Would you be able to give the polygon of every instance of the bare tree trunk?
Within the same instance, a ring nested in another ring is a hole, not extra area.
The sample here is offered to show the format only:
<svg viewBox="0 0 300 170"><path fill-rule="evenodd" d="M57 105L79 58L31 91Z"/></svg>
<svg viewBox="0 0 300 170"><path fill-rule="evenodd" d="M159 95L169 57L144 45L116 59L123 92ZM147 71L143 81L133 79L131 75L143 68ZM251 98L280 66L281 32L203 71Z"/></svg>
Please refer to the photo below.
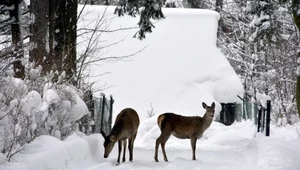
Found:
<svg viewBox="0 0 300 170"><path fill-rule="evenodd" d="M69 22L67 26L67 43L65 47L68 55L64 63L66 66L66 72L67 80L68 80L74 85L76 85L76 80L74 80L76 72L76 60L77 62L76 55L76 50L77 30L77 10L78 4L77 0L67 0L67 9L69 9L66 15L67 15L66 18L67 18Z"/></svg>
<svg viewBox="0 0 300 170"><path fill-rule="evenodd" d="M76 85L74 79L76 72L76 57L77 21L77 10L78 4L77 0L31 0L31 8L35 18L35 22L31 28L32 34L31 41L34 48L31 52L31 61L35 62L37 66L40 65L42 66L42 75L45 75L52 71L57 73L53 81L57 81L58 75L65 71L67 80Z"/></svg>
<svg viewBox="0 0 300 170"><path fill-rule="evenodd" d="M31 47L32 48L30 52L30 61L35 63L35 66L42 66L42 75L46 75L51 69L51 65L48 60L49 56L50 49L49 42L48 33L49 11L49 5L48 0L31 0L31 6L30 4L31 9L31 13L34 18L34 22L31 26L30 29L31 35L30 39Z"/></svg>
<svg viewBox="0 0 300 170"><path fill-rule="evenodd" d="M55 49L54 51L55 43L55 24L56 9L57 10L56 4L57 0L49 0L49 17L50 15L49 22L49 48L50 46L49 53L49 57L47 59L47 66L49 67L49 71L51 70L55 71L56 68L54 67L55 65Z"/></svg>
<svg viewBox="0 0 300 170"><path fill-rule="evenodd" d="M12 38L12 42L14 47L14 51L13 56L15 59L15 60L13 63L13 68L15 76L15 77L23 79L25 78L25 69L23 65L22 64L21 60L23 57L23 53L22 48L23 44L22 39L23 39L21 34L20 23L20 16L21 14L19 12L19 0L14 0L13 3L14 9L10 11L10 17L15 19L15 21L11 24Z"/></svg>
<svg viewBox="0 0 300 170"><path fill-rule="evenodd" d="M77 21L77 10L78 4L77 0L56 0L55 6L56 8L55 27L54 35L54 39L57 44L54 48L54 54L53 58L55 58L54 63L55 68L60 72L65 71L67 80L69 80L72 84L76 84L73 78L76 73L76 47L77 29L76 25Z"/></svg>

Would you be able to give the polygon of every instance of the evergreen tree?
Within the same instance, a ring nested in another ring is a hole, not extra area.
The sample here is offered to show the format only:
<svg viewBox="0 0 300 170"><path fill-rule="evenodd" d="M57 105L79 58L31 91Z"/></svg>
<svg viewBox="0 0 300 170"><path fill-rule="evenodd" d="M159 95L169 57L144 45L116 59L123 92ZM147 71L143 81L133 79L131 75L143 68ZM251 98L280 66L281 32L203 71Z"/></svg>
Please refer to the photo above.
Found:
<svg viewBox="0 0 300 170"><path fill-rule="evenodd" d="M157 20L165 18L161 10L162 4L160 0L120 0L117 7L116 6L115 13L119 16L124 16L124 14L127 14L135 18L137 14L140 14L140 19L138 23L140 29L139 30L136 36L141 40L147 37L144 35L147 33L151 33L153 28L155 28L155 27L152 22L151 19Z"/></svg>
<svg viewBox="0 0 300 170"><path fill-rule="evenodd" d="M275 29L274 27L273 29L273 23L272 18L274 10L273 7L271 0L255 0L251 2L250 3L248 7L248 12L253 15L254 15L252 22L250 24L250 28L252 29L251 33L250 40L254 45L254 49L253 49L257 57L255 60L259 62L261 66L256 68L252 71L259 72L256 77L257 77L258 81L262 81L264 85L263 85L262 89L257 89L261 92L267 94L269 93L268 86L269 88L270 83L267 75L264 75L268 72L269 64L270 66L269 60L272 49L271 48L272 39Z"/></svg>
<svg viewBox="0 0 300 170"><path fill-rule="evenodd" d="M300 9L300 0L282 0L282 2L286 3L290 2L291 10L292 8L292 13L294 21L295 24L298 29L298 34L300 31L300 13L298 12ZM296 83L296 98L297 108L299 116L300 116L300 70L300 52L299 52L300 50L298 50L298 52L294 55L298 57L297 63L298 63ZM299 48L299 46L297 47ZM298 38L299 40L299 37Z"/></svg>
<svg viewBox="0 0 300 170"><path fill-rule="evenodd" d="M34 62L35 66L40 67L38 66L42 66L43 75L44 75L50 72L52 68L51 67L52 64L50 58L50 47L48 35L49 34L48 29L49 17L49 5L48 0L43 0L35 1L31 0L31 6L30 4L31 11L31 15L35 17L35 22L33 22L30 26L30 30L31 34L30 39L30 43L32 48L30 51L30 62Z"/></svg>

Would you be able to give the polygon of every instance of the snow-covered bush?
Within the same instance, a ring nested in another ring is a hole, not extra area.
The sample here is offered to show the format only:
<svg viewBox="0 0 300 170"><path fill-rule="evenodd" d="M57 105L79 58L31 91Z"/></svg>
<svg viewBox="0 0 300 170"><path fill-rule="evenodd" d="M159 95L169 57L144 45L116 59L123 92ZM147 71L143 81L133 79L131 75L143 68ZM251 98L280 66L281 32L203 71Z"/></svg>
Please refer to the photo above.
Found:
<svg viewBox="0 0 300 170"><path fill-rule="evenodd" d="M89 112L87 107L79 95L75 87L63 84L54 86L48 89L49 85L47 83L44 88L43 103L44 106L47 110L46 115L43 115L44 118L48 118L46 124L49 129L47 129L50 133L50 134L59 138L64 137L74 128L75 122L81 118Z"/></svg>
<svg viewBox="0 0 300 170"><path fill-rule="evenodd" d="M11 77L0 77L0 150L9 158L22 149L23 145L31 141L36 137L42 135L51 135L61 139L66 137L72 130L76 130L76 121L85 115L89 113L88 108L81 98L82 98L82 92L75 87L66 83L61 83L59 84L50 82L41 84L42 80L39 80L39 89L38 86L33 87L33 81L28 80L24 81L20 79Z"/></svg>

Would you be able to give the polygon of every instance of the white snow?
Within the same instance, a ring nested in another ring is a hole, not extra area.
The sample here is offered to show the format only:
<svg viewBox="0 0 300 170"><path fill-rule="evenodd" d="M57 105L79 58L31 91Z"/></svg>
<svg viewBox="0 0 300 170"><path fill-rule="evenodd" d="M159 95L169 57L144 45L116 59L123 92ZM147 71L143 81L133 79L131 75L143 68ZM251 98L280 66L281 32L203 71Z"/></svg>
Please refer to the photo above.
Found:
<svg viewBox="0 0 300 170"><path fill-rule="evenodd" d="M30 0L23 0L23 1L27 6L30 5Z"/></svg>
<svg viewBox="0 0 300 170"><path fill-rule="evenodd" d="M28 87L27 86L21 79L10 77L5 77L0 80L0 82L2 87L0 89L0 93L7 97L5 98L14 99L20 99L25 96L28 91Z"/></svg>
<svg viewBox="0 0 300 170"><path fill-rule="evenodd" d="M156 163L153 158L154 154L154 143L159 134L158 126L154 123L156 118L146 119L141 125L135 142L134 155L134 161L122 163L116 167L117 151L117 144L108 159L103 158L104 151L103 148L103 137L99 134L95 134L86 136L78 132L61 141L56 138L49 136L40 136L31 143L26 145L24 150L13 157L10 163L5 163L0 166L0 170L47 170L51 169L70 170L89 170L112 169L164 169L168 170L181 169L207 169L211 170L215 169L242 170L260 170L264 169L273 170L298 170L300 166L299 153L300 155L300 138L294 128L300 128L300 123L294 125L281 128L274 126L271 127L271 137L266 137L260 133L256 134L256 128L251 121L245 121L226 126L216 122L205 132L203 137L197 141L196 161L191 161L192 153L189 140L181 140L171 136L166 145L166 152L170 162L163 162L161 150L159 150L159 158L160 162ZM125 158L128 160L128 153Z"/></svg>
<svg viewBox="0 0 300 170"><path fill-rule="evenodd" d="M166 19L158 21L154 21L155 27L152 34L147 34L146 39L141 41L132 37L136 33L137 29L126 30L101 34L102 39L106 41L103 46L125 39L121 43L102 49L98 56L104 53L104 57L129 55L138 51L146 47L144 50L138 53L133 57L116 62L110 63L96 63L89 76L100 86L105 83L111 87L102 91L107 95L112 95L115 100L114 107L114 116L126 107L133 107L140 115L140 117L143 121L147 116L147 112L151 104L158 114L164 112L171 111L189 115L197 115L202 114L204 110L201 105L202 102L210 103L214 101L220 103L241 102L237 95L243 96L243 85L225 57L216 46L217 31L217 27L219 16L217 12L209 10L187 9L173 9L167 8L163 9ZM130 27L135 27L138 22L138 18L134 18L127 16L120 18L113 16L114 7L110 7L106 9L104 25L113 30ZM96 20L103 12L105 7L87 6L85 12L81 15L86 16L83 22L79 24L78 28L93 28ZM101 77L99 82L95 76L108 71L112 74L107 74ZM217 103L217 111L220 111L221 106ZM83 37L80 37L79 42L83 41ZM79 49L83 49L84 42L80 44L83 45Z"/></svg>
<svg viewBox="0 0 300 170"><path fill-rule="evenodd" d="M58 103L60 100L60 98L56 91L52 89L49 89L44 93L43 98L43 99L46 103L47 102L48 105Z"/></svg>
<svg viewBox="0 0 300 170"><path fill-rule="evenodd" d="M211 126L197 142L196 161L192 161L192 152L189 140L181 140L171 136L166 145L166 151L170 162L163 162L161 148L159 152L159 163L154 162L154 149L155 141L160 133L157 123L157 116L164 111L173 111L188 115L201 115L204 111L201 106L201 102L235 102L237 94L242 94L243 90L240 81L221 52L215 47L217 23L219 17L217 13L205 10L169 9L164 9L167 19L157 23L153 34L148 35L147 40L141 41L129 38L124 43L107 49L106 55L112 56L128 54L148 45L147 49L135 57L129 62L122 62L111 64L105 64L98 68L94 68L93 73L98 74L104 70L113 72L100 80L112 83L113 87L105 91L106 95L112 94L115 99L115 116L123 107L132 107L138 111L141 121L135 143L133 162L125 162L116 167L117 151L116 145L108 159L103 159L103 137L99 134L86 136L78 131L62 141L52 136L40 136L30 143L25 145L24 149L12 157L11 162L7 162L5 156L0 153L0 170L92 170L115 169L136 169L140 170L151 169L179 170L184 169L194 170L198 169L209 170L300 170L300 123L278 127L272 124L269 138L260 133L256 133L257 127L253 125L253 121L236 122L229 127L214 121ZM131 30L125 33L102 34L112 43L125 37L131 37L135 32ZM45 87L44 101L55 103L61 99L52 88ZM136 24L138 20L126 17L121 19L117 18L111 24L112 28L120 27L120 23L130 25ZM95 20L103 7L88 6L89 13L86 18L91 22ZM75 112L81 112L82 103L76 95ZM150 118L145 119L151 104L157 114ZM69 102L73 102L74 94L64 91L65 97L70 94ZM220 105L217 104L216 114L220 111ZM60 137L60 132L56 131L55 135ZM47 105L43 103L42 107L46 109ZM68 105L61 103L63 108ZM126 156L128 161L128 149Z"/></svg>
<svg viewBox="0 0 300 170"><path fill-rule="evenodd" d="M272 101L271 96L264 94L258 94L257 97L258 102L259 101L262 106L262 107L267 108L267 103L268 99L270 101Z"/></svg>
<svg viewBox="0 0 300 170"><path fill-rule="evenodd" d="M158 3L154 3L153 6L154 10L159 10L159 8L160 8Z"/></svg>
<svg viewBox="0 0 300 170"><path fill-rule="evenodd" d="M82 99L77 95L76 96L76 104L74 104L69 112L68 116L67 114L67 120L65 121L70 122L76 120L78 120L84 115L88 113L89 113L88 109L86 105Z"/></svg>
<svg viewBox="0 0 300 170"><path fill-rule="evenodd" d="M37 112L42 105L42 99L40 94L36 91L30 91L25 97L22 101L21 111L28 116L29 116L33 113Z"/></svg>

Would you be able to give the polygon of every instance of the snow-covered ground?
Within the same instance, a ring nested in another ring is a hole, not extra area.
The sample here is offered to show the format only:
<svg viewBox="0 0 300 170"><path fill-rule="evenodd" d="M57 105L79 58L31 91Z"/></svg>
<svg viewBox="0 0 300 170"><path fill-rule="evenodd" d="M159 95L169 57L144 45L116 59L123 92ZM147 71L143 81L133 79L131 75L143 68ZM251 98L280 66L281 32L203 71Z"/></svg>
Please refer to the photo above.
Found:
<svg viewBox="0 0 300 170"><path fill-rule="evenodd" d="M42 136L38 138L31 143L26 145L24 150L15 156L10 163L5 163L0 166L0 170L90 170L113 169L167 169L165 170L184 169L233 170L299 170L300 166L300 135L297 129L300 130L300 123L292 126L280 127L271 126L271 137L266 137L260 133L256 134L256 128L251 121L246 121L235 123L231 126L227 126L214 122L201 139L197 141L196 161L192 161L192 153L189 140L182 140L171 137L166 144L166 151L170 162L163 162L161 150L159 150L159 162L154 162L154 143L159 134L159 127L155 125L156 117L153 117L144 121L140 126L138 135L136 139L134 151L134 161L122 163L116 167L117 151L116 145L108 159L103 159L103 137L99 134L85 136L79 133L72 135L65 140L61 141L53 137L47 136ZM128 161L128 155L126 157Z"/></svg>

